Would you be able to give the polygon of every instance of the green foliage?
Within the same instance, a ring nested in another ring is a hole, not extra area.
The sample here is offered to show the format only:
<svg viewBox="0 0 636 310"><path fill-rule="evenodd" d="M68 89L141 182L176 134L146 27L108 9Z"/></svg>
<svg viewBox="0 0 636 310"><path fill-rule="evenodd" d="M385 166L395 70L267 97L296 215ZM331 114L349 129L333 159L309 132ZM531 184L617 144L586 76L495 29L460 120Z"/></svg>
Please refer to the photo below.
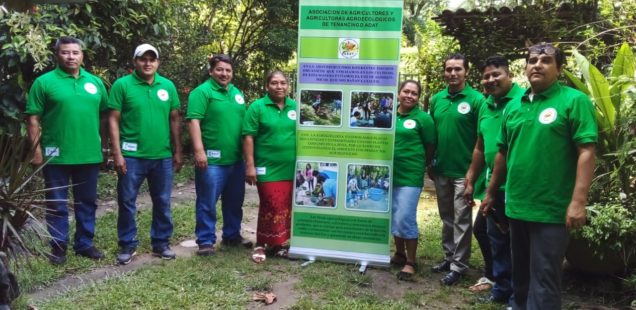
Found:
<svg viewBox="0 0 636 310"><path fill-rule="evenodd" d="M588 207L590 214L590 223L582 228L580 234L594 246L593 251L602 258L604 253L611 252L619 253L623 262L626 267L636 252L636 219L631 211L618 201L614 203L602 204L598 204Z"/></svg>

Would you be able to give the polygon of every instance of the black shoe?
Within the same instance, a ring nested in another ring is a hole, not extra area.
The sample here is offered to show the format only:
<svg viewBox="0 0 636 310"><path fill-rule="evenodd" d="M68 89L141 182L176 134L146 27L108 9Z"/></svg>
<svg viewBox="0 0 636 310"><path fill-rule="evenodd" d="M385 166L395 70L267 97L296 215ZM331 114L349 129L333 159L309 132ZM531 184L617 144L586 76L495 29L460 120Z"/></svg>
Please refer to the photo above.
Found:
<svg viewBox="0 0 636 310"><path fill-rule="evenodd" d="M49 262L54 265L61 265L65 263L66 261L66 252L67 248L66 245L60 244L54 244L51 249L51 253L48 256Z"/></svg>
<svg viewBox="0 0 636 310"><path fill-rule="evenodd" d="M431 271L437 273L446 272L450 271L450 267L451 265L450 261L444 260L439 263L438 264L431 267Z"/></svg>
<svg viewBox="0 0 636 310"><path fill-rule="evenodd" d="M199 248L196 253L199 256L210 256L214 255L215 251L214 246L212 245L200 245Z"/></svg>
<svg viewBox="0 0 636 310"><path fill-rule="evenodd" d="M89 258L95 260L99 260L103 258L104 258L104 254L99 250L93 246L89 247L89 248L75 252L76 254L77 255Z"/></svg>
<svg viewBox="0 0 636 310"><path fill-rule="evenodd" d="M453 285L459 281L461 277L461 274L458 272L454 271L450 271L447 275L443 277L440 281L442 285L450 286Z"/></svg>
<svg viewBox="0 0 636 310"><path fill-rule="evenodd" d="M171 260L176 258L176 254L175 252L171 250L169 246L165 246L167 247L159 248L153 248L152 252L154 256L159 257L166 260Z"/></svg>
<svg viewBox="0 0 636 310"><path fill-rule="evenodd" d="M223 239L221 243L222 245L235 247L238 246L242 246L246 248L250 248L250 250L253 246L253 243L247 239L245 239L241 236L237 237L239 238L231 239Z"/></svg>
<svg viewBox="0 0 636 310"><path fill-rule="evenodd" d="M126 265L130 263L131 262L134 255L136 255L136 248L128 247L124 247L126 248L122 248L117 256L117 262L122 265Z"/></svg>

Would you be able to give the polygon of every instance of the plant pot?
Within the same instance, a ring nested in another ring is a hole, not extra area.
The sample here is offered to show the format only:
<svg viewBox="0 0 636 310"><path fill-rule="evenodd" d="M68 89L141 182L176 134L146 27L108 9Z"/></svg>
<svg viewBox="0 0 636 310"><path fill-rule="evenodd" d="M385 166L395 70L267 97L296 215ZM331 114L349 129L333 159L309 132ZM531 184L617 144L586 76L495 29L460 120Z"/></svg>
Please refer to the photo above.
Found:
<svg viewBox="0 0 636 310"><path fill-rule="evenodd" d="M604 250L602 258L599 255L595 254L595 246L591 245L587 240L581 237L572 235L565 256L570 266L573 268L586 273L600 275L614 275L622 273L625 269L625 265L620 255L616 251Z"/></svg>

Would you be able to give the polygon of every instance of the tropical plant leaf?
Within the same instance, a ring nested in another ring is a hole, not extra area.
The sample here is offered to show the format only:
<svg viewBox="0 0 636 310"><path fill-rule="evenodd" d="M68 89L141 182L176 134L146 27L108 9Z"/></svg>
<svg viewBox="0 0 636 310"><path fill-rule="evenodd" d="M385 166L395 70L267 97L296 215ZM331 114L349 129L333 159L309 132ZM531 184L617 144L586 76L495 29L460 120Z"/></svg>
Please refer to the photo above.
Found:
<svg viewBox="0 0 636 310"><path fill-rule="evenodd" d="M590 96L590 92L587 86L583 81L567 70L563 70L564 74L569 81L580 91L584 93L589 96Z"/></svg>
<svg viewBox="0 0 636 310"><path fill-rule="evenodd" d="M620 48L613 63L611 75L613 84L617 84L610 88L610 94L614 105L617 111L620 113L620 103L625 100L626 92L630 86L628 82L634 80L636 73L636 61L632 49L627 43L623 43Z"/></svg>

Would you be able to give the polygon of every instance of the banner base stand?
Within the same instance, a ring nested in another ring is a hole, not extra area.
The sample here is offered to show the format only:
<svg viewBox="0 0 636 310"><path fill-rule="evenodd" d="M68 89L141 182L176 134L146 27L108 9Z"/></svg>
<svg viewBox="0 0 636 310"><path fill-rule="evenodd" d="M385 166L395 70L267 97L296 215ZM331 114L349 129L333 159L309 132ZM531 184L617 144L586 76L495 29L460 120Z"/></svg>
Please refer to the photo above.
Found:
<svg viewBox="0 0 636 310"><path fill-rule="evenodd" d="M386 255L370 254L366 253L350 252L309 248L295 247L291 246L289 250L289 257L296 259L304 259L309 260L301 265L305 266L310 264L317 260L323 260L344 263L351 263L360 265L359 272L364 273L368 266L382 267L385 268L390 266L390 256Z"/></svg>

